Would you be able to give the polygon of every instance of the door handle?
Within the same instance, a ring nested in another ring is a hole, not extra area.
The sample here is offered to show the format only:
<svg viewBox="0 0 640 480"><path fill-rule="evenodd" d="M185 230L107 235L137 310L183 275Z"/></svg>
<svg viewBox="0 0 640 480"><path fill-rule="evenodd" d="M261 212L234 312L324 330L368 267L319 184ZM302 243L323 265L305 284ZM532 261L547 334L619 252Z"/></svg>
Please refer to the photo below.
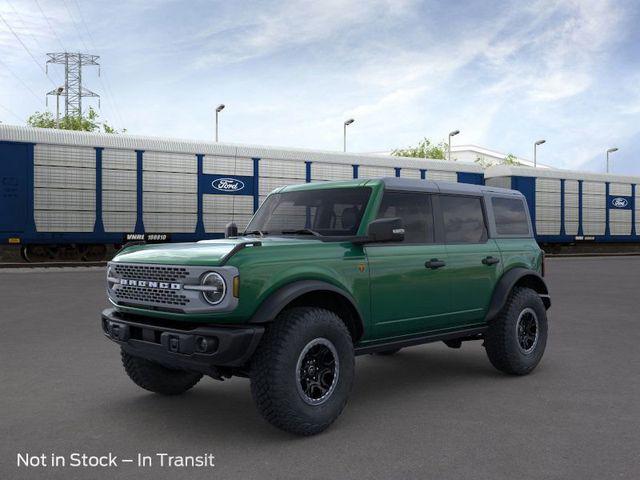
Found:
<svg viewBox="0 0 640 480"><path fill-rule="evenodd" d="M428 260L430 261L425 262L425 267L428 268L433 269L437 269L445 266L446 262L441 260L435 259L436 258L432 259Z"/></svg>
<svg viewBox="0 0 640 480"><path fill-rule="evenodd" d="M482 263L489 266L494 265L500 262L500 259L492 256L488 256L482 259Z"/></svg>

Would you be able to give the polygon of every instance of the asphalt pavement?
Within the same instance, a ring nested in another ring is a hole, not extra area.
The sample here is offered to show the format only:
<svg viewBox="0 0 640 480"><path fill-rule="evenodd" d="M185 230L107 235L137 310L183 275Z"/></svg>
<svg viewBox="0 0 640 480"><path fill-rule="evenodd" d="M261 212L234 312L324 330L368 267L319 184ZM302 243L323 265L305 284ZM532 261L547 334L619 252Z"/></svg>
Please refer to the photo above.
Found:
<svg viewBox="0 0 640 480"><path fill-rule="evenodd" d="M301 438L280 432L263 421L254 408L247 379L235 378L221 383L207 378L184 396L165 398L139 389L124 375L117 347L101 335L99 311L106 306L103 268L0 270L0 479L202 478L213 479L584 479L640 479L640 257L600 257L549 259L546 273L554 303L549 313L550 335L545 356L537 369L527 377L510 377L493 370L479 341L467 343L455 351L440 343L406 349L394 356L358 357L354 390L344 413L328 431L315 437ZM214 466L190 467L160 466L158 452L177 457L214 455ZM73 453L99 456L115 454L118 467L70 467ZM17 466L18 454L32 462L51 462L51 453L65 459L67 466ZM137 467L138 453L153 458L152 467Z"/></svg>

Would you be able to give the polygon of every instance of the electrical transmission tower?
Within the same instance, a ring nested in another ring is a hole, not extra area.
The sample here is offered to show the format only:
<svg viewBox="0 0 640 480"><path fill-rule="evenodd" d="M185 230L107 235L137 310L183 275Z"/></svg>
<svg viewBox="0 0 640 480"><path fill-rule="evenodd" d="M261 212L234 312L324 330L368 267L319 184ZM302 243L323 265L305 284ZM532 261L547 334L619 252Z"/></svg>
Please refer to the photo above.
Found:
<svg viewBox="0 0 640 480"><path fill-rule="evenodd" d="M46 63L48 72L48 64L61 64L65 66L65 82L64 89L57 88L47 93L47 95L55 95L59 98L61 95L65 97L65 116L71 116L82 117L82 99L86 97L96 97L100 103L99 95L88 89L83 87L82 82L82 68L85 66L99 66L98 60L100 56L78 53L65 53L46 53L49 58ZM97 73L100 75L100 68Z"/></svg>

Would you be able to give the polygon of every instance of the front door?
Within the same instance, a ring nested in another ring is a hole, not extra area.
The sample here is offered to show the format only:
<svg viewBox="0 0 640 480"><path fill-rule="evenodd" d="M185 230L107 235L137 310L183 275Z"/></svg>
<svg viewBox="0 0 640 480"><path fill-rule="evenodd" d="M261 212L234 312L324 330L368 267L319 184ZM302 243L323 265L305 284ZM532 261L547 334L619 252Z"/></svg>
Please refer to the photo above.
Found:
<svg viewBox="0 0 640 480"><path fill-rule="evenodd" d="M448 260L445 245L435 243L431 195L426 193L386 191L379 210L378 218L401 217L405 230L404 242L393 243L369 244L365 248L370 270L371 310L374 327L374 338L399 337L441 328L447 324L450 305L450 286L446 272Z"/></svg>
<svg viewBox="0 0 640 480"><path fill-rule="evenodd" d="M448 259L447 267L451 280L452 316L452 326L464 326L483 322L489 305L494 288L502 272L501 254L494 240L488 237L482 197L445 195L440 195L439 199Z"/></svg>

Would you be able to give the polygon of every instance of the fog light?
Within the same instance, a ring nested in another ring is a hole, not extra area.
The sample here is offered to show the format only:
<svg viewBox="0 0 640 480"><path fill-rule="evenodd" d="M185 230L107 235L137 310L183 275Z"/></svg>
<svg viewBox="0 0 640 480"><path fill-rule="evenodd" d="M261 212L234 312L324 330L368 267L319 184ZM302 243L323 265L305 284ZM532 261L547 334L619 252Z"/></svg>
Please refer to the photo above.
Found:
<svg viewBox="0 0 640 480"><path fill-rule="evenodd" d="M207 351L209 344L208 340L204 337L197 337L196 342L196 348L198 352L203 353Z"/></svg>

